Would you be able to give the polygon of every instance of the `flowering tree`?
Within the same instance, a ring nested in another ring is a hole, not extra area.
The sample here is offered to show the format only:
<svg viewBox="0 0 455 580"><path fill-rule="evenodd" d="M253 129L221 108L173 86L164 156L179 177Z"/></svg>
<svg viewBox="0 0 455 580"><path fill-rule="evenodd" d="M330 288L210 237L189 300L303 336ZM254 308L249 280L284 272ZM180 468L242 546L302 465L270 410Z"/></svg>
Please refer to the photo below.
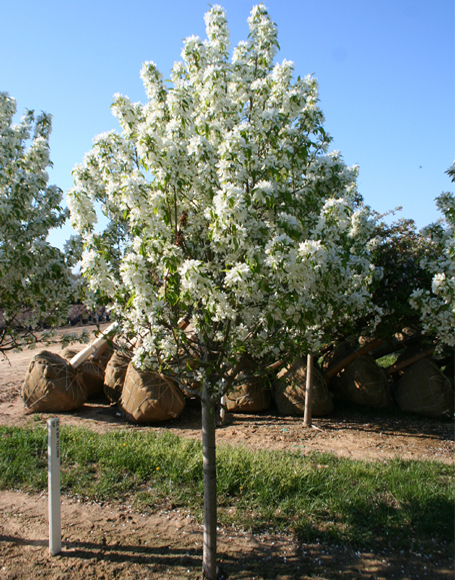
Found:
<svg viewBox="0 0 455 580"><path fill-rule="evenodd" d="M417 231L414 221L402 218L389 225L378 216L375 234L377 242L372 253L372 259L379 275L375 277L371 288L372 294L372 301L375 306L364 319L354 320L349 324L335 330L334 338L345 339L349 336L359 336L369 330L375 337L388 342L397 333L408 327L417 333L421 333L421 325L418 312L409 305L409 296L414 289L421 288L429 289L431 285L431 274L421 264L423 260L431 256L437 249L437 244L422 232ZM380 319L371 324L379 312Z"/></svg>
<svg viewBox="0 0 455 580"><path fill-rule="evenodd" d="M443 220L426 228L424 232L435 244L437 250L429 257L422 260L421 267L426 269L433 276L431 291L420 288L412 293L410 301L411 305L420 312L422 325L425 332L436 335L440 344L455 347L455 196L451 193L443 193L435 199L438 207L443 214ZM455 182L455 162L447 172Z"/></svg>
<svg viewBox="0 0 455 580"><path fill-rule="evenodd" d="M207 38L187 37L182 53L183 61L173 65L171 86L165 83L153 62L145 63L141 72L149 101L145 106L117 95L112 106L123 132L98 135L93 148L74 171L75 185L67 196L72 222L85 239L82 267L94 302L109 301L124 335L142 337L133 361L137 365L170 373L183 387L202 398L205 499L203 574L215 578L216 520L216 493L214 404L243 372L247 357L261 363L316 350L332 325L363 313L367 307L373 270L368 256L373 224L356 191L357 168L346 168L338 152L327 153L330 139L324 129L316 80L310 76L293 80L293 63L272 64L278 46L277 31L262 4L251 11L249 41L238 43L229 62L229 36L224 10L215 5L206 16ZM96 202L110 220L105 231L95 234ZM192 332L184 331L181 319L191 320Z"/></svg>
<svg viewBox="0 0 455 580"><path fill-rule="evenodd" d="M55 186L47 186L48 176L46 169L51 163L49 157L49 137L51 129L51 117L43 113L35 118L33 111L27 111L19 124L13 125L13 118L16 112L16 101L6 93L0 93L0 350L4 355L7 351L27 345L31 346L38 340L35 331L43 326L54 326L66 321L67 309L74 292L69 264L60 250L49 245L46 241L49 229L63 225L68 213L60 207L63 192ZM50 338L50 333L45 333L41 340Z"/></svg>

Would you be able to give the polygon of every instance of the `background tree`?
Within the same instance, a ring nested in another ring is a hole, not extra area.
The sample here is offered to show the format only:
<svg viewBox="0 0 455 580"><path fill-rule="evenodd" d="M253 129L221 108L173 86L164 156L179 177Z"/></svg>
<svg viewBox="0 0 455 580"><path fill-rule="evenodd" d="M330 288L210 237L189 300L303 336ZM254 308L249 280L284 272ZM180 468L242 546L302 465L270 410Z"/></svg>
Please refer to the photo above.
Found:
<svg viewBox="0 0 455 580"><path fill-rule="evenodd" d="M142 337L132 362L140 367L171 374L185 390L201 397L202 405L205 502L203 568L208 579L216 576L216 509L215 404L254 360L258 369L280 358L292 360L303 353L316 351L333 325L366 313L373 271L369 251L374 224L356 192L356 168L347 168L338 152L327 153L330 139L323 127L323 115L318 106L317 81L312 77L293 79L293 64L286 60L279 64L273 63L278 45L277 32L263 5L252 8L249 41L238 43L229 62L229 36L224 10L215 5L206 16L207 38L187 37L182 53L183 61L173 65L171 85L167 85L153 62L144 63L142 75L149 100L144 106L117 94L112 109L122 127L121 135L112 132L98 136L82 164L74 169L75 186L68 194L72 222L84 237L85 249L82 266L93 302L109 301L125 337ZM95 233L97 201L110 221L104 232ZM191 332L182 328L181 319L191 320Z"/></svg>
<svg viewBox="0 0 455 580"><path fill-rule="evenodd" d="M409 302L411 292L420 288L431 289L431 273L423 267L423 261L437 251L437 244L422 231L418 231L413 220L402 218L390 224L385 223L384 216L378 215L375 230L375 243L371 255L377 271L371 287L373 308L362 318L352 320L333 329L332 340L336 342L367 336L389 342L405 329L410 333L417 335L421 334L422 328L419 315Z"/></svg>
<svg viewBox="0 0 455 580"><path fill-rule="evenodd" d="M27 111L19 124L13 124L13 118L16 112L16 101L6 93L0 93L0 351L4 354L12 349L34 344L37 339L36 331L44 326L48 328L66 322L67 313L74 291L70 278L70 264L60 250L50 245L46 240L49 230L62 225L67 217L67 212L61 208L62 192L55 186L47 186L48 175L45 169L51 165L49 155L49 137L51 130L51 117L43 113L35 117L33 111ZM50 333L45 333L40 339L50 338Z"/></svg>
<svg viewBox="0 0 455 580"><path fill-rule="evenodd" d="M425 228L424 232L432 242L436 251L422 260L421 265L432 277L431 291L421 287L412 292L410 303L419 313L424 332L435 335L441 345L455 346L455 198L454 193L443 193L436 198L436 203L443 216L442 220ZM455 162L447 172L455 182Z"/></svg>

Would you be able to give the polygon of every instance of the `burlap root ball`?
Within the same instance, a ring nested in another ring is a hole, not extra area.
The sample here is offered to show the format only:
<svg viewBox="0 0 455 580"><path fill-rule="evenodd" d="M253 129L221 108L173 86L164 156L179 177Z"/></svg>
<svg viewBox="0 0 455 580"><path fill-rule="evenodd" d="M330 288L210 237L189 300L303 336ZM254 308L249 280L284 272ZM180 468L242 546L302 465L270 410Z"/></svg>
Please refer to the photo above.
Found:
<svg viewBox="0 0 455 580"><path fill-rule="evenodd" d="M22 398L26 407L34 412L63 412L73 410L83 405L87 399L86 390L80 373L71 367L65 359L54 353L47 351L41 351L32 358L21 391Z"/></svg>
<svg viewBox="0 0 455 580"><path fill-rule="evenodd" d="M360 355L343 370L330 380L330 384L333 389L334 395L339 398L355 404L377 408L382 408L387 407L393 404L389 382L386 374L383 369L378 366L374 358L370 355Z"/></svg>
<svg viewBox="0 0 455 580"><path fill-rule="evenodd" d="M228 411L242 413L250 413L261 412L267 410L271 403L271 391L269 387L268 382L264 377L257 376L249 378L240 384L235 385L232 391L227 394L226 399L226 407Z"/></svg>
<svg viewBox="0 0 455 580"><path fill-rule="evenodd" d="M103 393L104 379L104 375L106 366L113 353L112 347L107 346L103 353L98 357L90 356L79 368L87 393L87 398L96 397ZM71 346L66 348L62 351L62 357L69 361L85 347L75 347Z"/></svg>
<svg viewBox="0 0 455 580"><path fill-rule="evenodd" d="M104 375L104 393L113 405L118 402L121 396L128 366L130 362L130 358L125 354L120 351L115 351L108 363Z"/></svg>
<svg viewBox="0 0 455 580"><path fill-rule="evenodd" d="M429 417L445 417L452 418L454 411L454 392L450 380L443 374L435 363L429 358L424 358L411 365L406 371L401 379L397 383L395 392L396 398L401 410Z"/></svg>
<svg viewBox="0 0 455 580"><path fill-rule="evenodd" d="M303 416L305 409L306 385L307 366L305 358L299 358L294 364L287 368L282 369L278 374L274 385L273 392L274 399L278 410L282 415L299 416ZM333 402L329 392L325 375L314 364L313 371L312 400L312 416L323 416L328 414L333 411Z"/></svg>
<svg viewBox="0 0 455 580"><path fill-rule="evenodd" d="M337 345L335 349L330 351L324 355L322 366L322 371L326 372L354 352L354 349L349 341L343 341Z"/></svg>
<svg viewBox="0 0 455 580"><path fill-rule="evenodd" d="M447 364L444 371L444 375L450 379L452 386L452 388L455 388L455 357L452 357L451 361Z"/></svg>
<svg viewBox="0 0 455 580"><path fill-rule="evenodd" d="M119 404L127 419L135 423L149 423L167 421L178 417L185 406L185 397L172 379L155 372L146 373L136 369L131 362L128 367Z"/></svg>

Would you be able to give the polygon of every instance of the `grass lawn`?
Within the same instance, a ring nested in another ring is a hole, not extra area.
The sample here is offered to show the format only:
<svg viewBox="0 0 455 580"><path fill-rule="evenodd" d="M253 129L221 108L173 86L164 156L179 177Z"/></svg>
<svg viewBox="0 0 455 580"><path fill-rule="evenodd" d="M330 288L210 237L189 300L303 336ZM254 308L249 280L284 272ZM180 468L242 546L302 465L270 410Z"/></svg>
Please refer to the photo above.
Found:
<svg viewBox="0 0 455 580"><path fill-rule="evenodd" d="M415 545L442 541L446 545L454 536L454 466L428 461L360 461L338 458L330 454L304 455L298 452L253 451L246 448L219 445L217 450L218 470L218 500L220 524L232 524L256 531L292 532L302 541L320 540L351 545L360 548L379 548L393 545L396 549L407 549ZM61 432L61 472L62 492L83 498L114 502L133 501L137 509L155 511L164 505L189 508L196 517L202 519L203 489L201 446L199 442L180 438L167 431L161 434L128 430L99 434L85 428L62 427ZM0 427L0 489L19 489L24 491L39 492L47 489L47 429L39 424L31 428Z"/></svg>

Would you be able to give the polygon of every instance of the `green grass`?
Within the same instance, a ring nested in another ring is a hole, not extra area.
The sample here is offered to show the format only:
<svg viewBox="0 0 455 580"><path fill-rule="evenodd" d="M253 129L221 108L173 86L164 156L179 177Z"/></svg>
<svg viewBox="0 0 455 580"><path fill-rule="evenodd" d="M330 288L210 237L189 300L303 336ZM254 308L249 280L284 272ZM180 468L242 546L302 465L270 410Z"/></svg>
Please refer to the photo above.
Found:
<svg viewBox="0 0 455 580"><path fill-rule="evenodd" d="M376 360L377 364L382 368L386 368L396 363L396 362L398 358L399 354L395 353L388 355L386 355Z"/></svg>
<svg viewBox="0 0 455 580"><path fill-rule="evenodd" d="M219 445L217 453L219 520L221 524L232 524L257 531L295 532L301 541L321 540L379 549L382 545L402 549L429 542L447 546L453 537L454 491L454 467L437 462L392 460L371 462L342 459L329 454L302 455L296 452L252 451L245 448ZM63 427L61 431L62 492L100 501L133 501L140 510L155 510L161 507L187 507L196 517L201 518L203 493L201 445L196 441L181 439L169 432L160 434L127 430L99 434L86 429ZM0 427L0 488L42 492L47 486L47 430L36 424L33 428Z"/></svg>

